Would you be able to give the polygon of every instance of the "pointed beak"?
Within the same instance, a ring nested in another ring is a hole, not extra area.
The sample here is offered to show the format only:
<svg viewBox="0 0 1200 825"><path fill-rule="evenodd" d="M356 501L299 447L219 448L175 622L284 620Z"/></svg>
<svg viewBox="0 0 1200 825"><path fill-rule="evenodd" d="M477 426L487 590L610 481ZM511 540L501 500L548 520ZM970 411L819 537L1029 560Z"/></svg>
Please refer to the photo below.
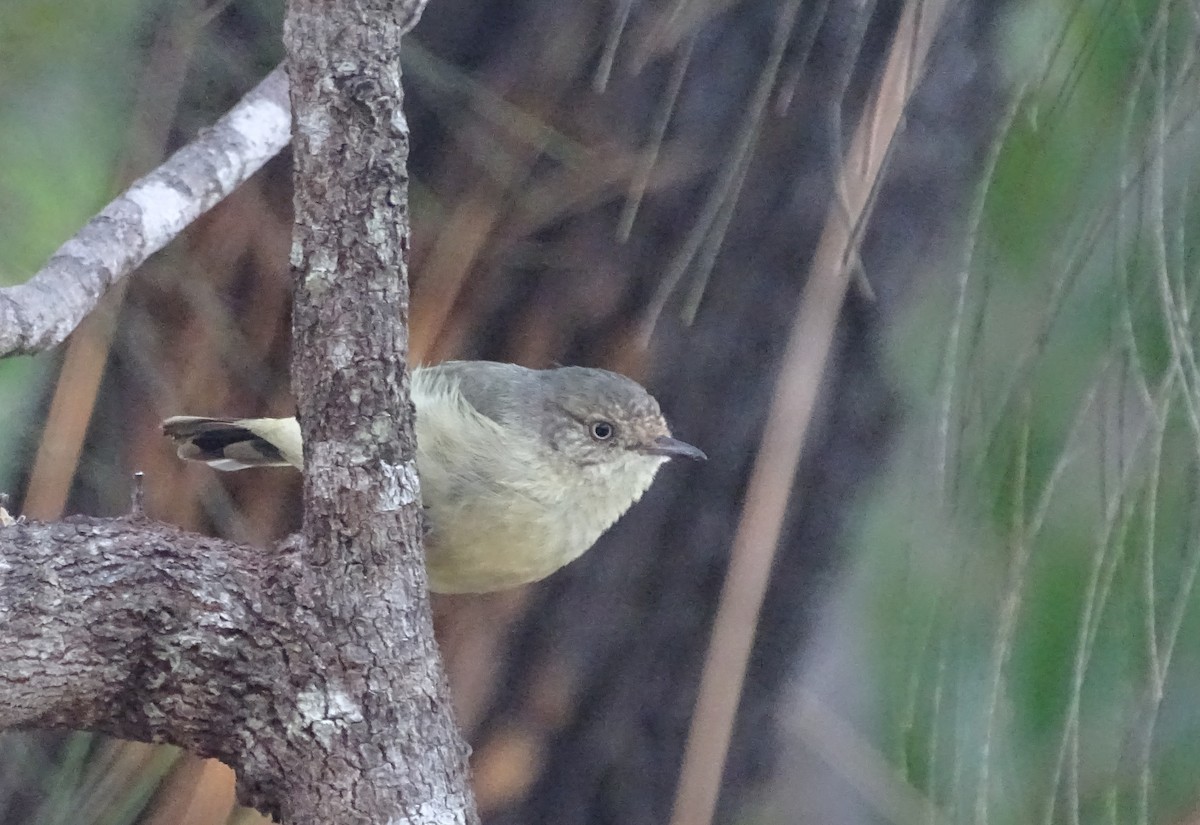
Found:
<svg viewBox="0 0 1200 825"><path fill-rule="evenodd" d="M668 436L659 436L643 450L648 454L665 456L669 458L674 457L684 457L699 461L707 460L706 454L701 450L687 443Z"/></svg>

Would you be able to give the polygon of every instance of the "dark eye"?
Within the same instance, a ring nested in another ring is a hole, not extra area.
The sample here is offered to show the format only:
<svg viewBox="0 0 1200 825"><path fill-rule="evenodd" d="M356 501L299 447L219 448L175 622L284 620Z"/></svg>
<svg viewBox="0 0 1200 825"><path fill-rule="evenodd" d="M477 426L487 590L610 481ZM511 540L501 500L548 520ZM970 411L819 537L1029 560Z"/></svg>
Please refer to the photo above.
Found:
<svg viewBox="0 0 1200 825"><path fill-rule="evenodd" d="M593 438L598 441L606 441L611 439L615 433L615 428L613 424L607 421L599 420L590 424L590 433Z"/></svg>

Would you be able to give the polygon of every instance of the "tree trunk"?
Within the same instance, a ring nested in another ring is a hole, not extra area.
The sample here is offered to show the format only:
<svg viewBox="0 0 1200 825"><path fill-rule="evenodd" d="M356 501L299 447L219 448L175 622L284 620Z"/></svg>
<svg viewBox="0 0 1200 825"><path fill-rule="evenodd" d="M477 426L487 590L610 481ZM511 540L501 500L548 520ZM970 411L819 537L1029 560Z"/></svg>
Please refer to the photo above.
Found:
<svg viewBox="0 0 1200 825"><path fill-rule="evenodd" d="M312 573L312 590L297 592L296 623L312 623L306 635L325 641L308 651L307 684L292 676L299 702L312 701L322 721L312 725L309 749L326 757L297 759L286 767L292 793L281 800L286 820L320 822L468 822L473 816L465 769L466 752L453 721L433 633L422 555L420 503L407 367L408 133L402 110L399 62L401 37L418 18L424 0L392 1L290 0L284 31L291 88L295 193L293 346L293 385L305 447L302 561Z"/></svg>
<svg viewBox="0 0 1200 825"><path fill-rule="evenodd" d="M676 434L710 453L706 466L665 468L648 495L592 552L551 579L517 593L444 599L436 606L456 704L476 750L473 766L481 807L491 823L666 823L727 557L787 335L821 226L836 204L835 174L878 71L902 5L898 0L805 2L788 36L758 129L749 129L786 3L753 0L724 4L631 3L602 93L608 39L626 3L436 0L405 49L407 112L413 131L412 171L421 196L414 210L414 282L411 358L486 357L544 366L554 361L609 366L644 380L661 401ZM885 458L896 416L878 347L914 276L927 275L960 225L967 186L984 150L997 105L987 32L994 4L955 3L912 104L861 247L862 270L875 296L855 287L845 310L763 610L724 780L722 817L729 822L771 770L779 703L839 558L839 539L855 501ZM210 374L190 394L214 414L288 413L288 405L227 341L208 331L173 340L179 358L164 373L236 371L227 395ZM203 476L207 527L259 537L284 532L295 512L266 493L283 475ZM271 196L227 205L197 237L222 256L197 268L221 273L220 299L264 292L251 263L267 259L261 237L226 247L227 232L271 217ZM246 348L280 360L260 301L242 301ZM144 421L130 463L161 478L172 472ZM173 293L138 305L173 320L184 302ZM163 486L152 512L170 512L187 499ZM351 324L370 325L387 314L350 306ZM667 300L646 349L641 342L661 297ZM146 391L142 366L115 373ZM118 381L107 402L115 412L129 406ZM337 82L352 91L362 79L352 71ZM336 399L338 385L316 388ZM356 188L374 192L369 175ZM694 323L679 320L694 304Z"/></svg>
<svg viewBox="0 0 1200 825"><path fill-rule="evenodd" d="M456 729L434 638L421 549L421 516L407 371L407 127L400 109L399 41L420 14L422 3L292 0L285 25L296 166L294 269L294 382L305 443L304 523L300 535L267 552L145 521L139 498L132 518L0 525L0 695L0 727L57 727L92 730L123 738L177 744L195 754L218 757L237 770L240 800L291 825L470 823L477 820L467 781L467 751ZM181 202L191 193L178 186L170 192Z"/></svg>

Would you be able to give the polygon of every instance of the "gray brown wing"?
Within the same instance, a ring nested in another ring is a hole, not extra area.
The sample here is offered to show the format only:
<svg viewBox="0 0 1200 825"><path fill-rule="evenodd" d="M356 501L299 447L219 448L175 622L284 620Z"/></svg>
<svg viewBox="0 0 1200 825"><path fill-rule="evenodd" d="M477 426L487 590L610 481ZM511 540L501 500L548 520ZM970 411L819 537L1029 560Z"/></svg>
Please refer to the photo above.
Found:
<svg viewBox="0 0 1200 825"><path fill-rule="evenodd" d="M448 361L437 365L419 368L423 379L442 379L455 383L460 393L478 412L501 424L511 424L515 415L527 420L523 412L533 406L542 404L539 371L508 363L484 361Z"/></svg>

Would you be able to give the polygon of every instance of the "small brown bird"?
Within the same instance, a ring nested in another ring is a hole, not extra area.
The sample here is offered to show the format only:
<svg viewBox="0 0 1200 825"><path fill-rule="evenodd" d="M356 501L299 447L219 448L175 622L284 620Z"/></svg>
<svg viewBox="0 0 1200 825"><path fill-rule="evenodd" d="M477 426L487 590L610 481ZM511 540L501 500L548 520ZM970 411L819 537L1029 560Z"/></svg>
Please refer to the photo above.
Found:
<svg viewBox="0 0 1200 825"><path fill-rule="evenodd" d="M411 394L416 408L417 465L429 526L426 542L430 589L448 593L493 591L540 580L581 555L648 489L661 465L675 455L703 461L704 452L672 437L655 399L634 380L606 370L576 367L533 370L511 364L460 360L414 370ZM227 471L263 466L303 466L301 435L297 419L222 419L178 415L163 422L163 432L175 441L180 457Z"/></svg>

